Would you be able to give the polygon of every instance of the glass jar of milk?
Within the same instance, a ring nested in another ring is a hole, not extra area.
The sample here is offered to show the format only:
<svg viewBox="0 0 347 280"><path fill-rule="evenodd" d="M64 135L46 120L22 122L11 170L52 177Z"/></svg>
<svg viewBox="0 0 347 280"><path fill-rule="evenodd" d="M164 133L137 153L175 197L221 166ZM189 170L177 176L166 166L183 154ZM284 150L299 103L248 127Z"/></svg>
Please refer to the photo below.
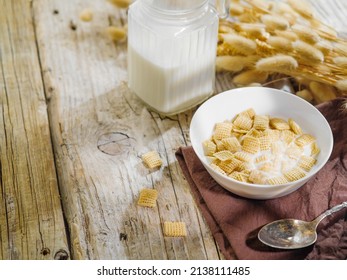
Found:
<svg viewBox="0 0 347 280"><path fill-rule="evenodd" d="M215 78L215 64L218 24L218 16L216 10L209 4L209 0L137 0L130 7L128 13L128 84L130 89L143 101L150 107L161 114L170 115L184 111L200 103L213 94Z"/></svg>

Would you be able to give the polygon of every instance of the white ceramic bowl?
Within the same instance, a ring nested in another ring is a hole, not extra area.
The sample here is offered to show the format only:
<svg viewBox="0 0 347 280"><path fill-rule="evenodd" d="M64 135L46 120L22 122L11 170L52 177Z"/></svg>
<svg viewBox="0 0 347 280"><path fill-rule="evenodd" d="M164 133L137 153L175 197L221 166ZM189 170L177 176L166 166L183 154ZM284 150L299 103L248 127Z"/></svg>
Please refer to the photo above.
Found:
<svg viewBox="0 0 347 280"><path fill-rule="evenodd" d="M248 87L234 89L218 94L208 100L200 106L193 116L190 126L190 138L193 149L204 166L211 176L223 187L233 193L243 197L255 199L270 199L280 197L288 194L298 189L303 185L325 165L330 156L333 146L333 135L330 127L323 115L313 106L301 98L287 92L270 88L260 87ZM316 137L318 146L321 150L317 158L317 162L304 178L293 182L279 185L262 185L240 182L218 172L211 168L204 153L202 143L211 137L214 126L217 122L221 122L225 120L230 120L237 114L249 108L253 108L258 115L269 115L273 117L292 118L302 127L303 131Z"/></svg>

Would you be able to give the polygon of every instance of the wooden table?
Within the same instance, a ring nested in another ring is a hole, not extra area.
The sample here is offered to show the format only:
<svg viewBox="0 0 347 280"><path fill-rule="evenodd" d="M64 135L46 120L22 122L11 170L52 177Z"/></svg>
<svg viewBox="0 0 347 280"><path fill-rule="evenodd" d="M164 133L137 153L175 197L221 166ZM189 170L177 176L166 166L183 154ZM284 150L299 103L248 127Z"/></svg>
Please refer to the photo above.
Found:
<svg viewBox="0 0 347 280"><path fill-rule="evenodd" d="M174 154L179 147L189 145L189 124L195 109L170 117L163 117L148 110L127 88L126 53L126 43L114 44L104 34L105 28L111 24L122 25L126 20L126 13L114 7L104 0L49 0L0 0L0 138L0 259L219 259L223 258L191 195L187 182L183 176ZM326 22L341 32L346 25L347 2L342 0L320 0L312 1L318 12ZM168 220L181 220L187 224L188 236L184 238L164 238L161 223ZM141 188L155 188L160 192L156 209L139 208L136 203ZM152 173L142 163L140 155L150 150L157 150L164 161L163 168ZM81 22L78 14L87 7L92 9L94 17L92 22ZM233 87L221 77L217 77L217 92Z"/></svg>

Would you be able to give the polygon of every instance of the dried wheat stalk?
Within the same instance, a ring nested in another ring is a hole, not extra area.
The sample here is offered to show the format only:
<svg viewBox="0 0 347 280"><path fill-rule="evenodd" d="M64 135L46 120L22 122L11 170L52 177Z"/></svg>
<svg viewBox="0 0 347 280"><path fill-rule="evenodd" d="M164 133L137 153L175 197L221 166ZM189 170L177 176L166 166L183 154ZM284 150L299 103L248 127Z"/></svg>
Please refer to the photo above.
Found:
<svg viewBox="0 0 347 280"><path fill-rule="evenodd" d="M234 83L244 86L253 83L263 83L267 76L276 73L283 74L293 79L299 84L298 95L309 101L317 104L347 93L347 41L337 36L337 31L315 18L313 9L309 3L302 0L272 1L250 0L232 0L230 7L230 18L226 20L220 20L219 37L216 62L218 71L228 71L235 72Z"/></svg>

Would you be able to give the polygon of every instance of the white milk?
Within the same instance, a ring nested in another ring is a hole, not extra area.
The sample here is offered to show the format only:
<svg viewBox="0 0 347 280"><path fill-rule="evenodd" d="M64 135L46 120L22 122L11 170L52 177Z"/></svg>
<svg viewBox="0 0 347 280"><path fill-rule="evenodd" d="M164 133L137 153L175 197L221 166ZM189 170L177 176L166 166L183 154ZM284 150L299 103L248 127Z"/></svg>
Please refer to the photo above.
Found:
<svg viewBox="0 0 347 280"><path fill-rule="evenodd" d="M152 17L145 13L146 8L133 4L129 12L128 22L129 26L128 53L128 84L130 89L151 108L160 113L169 115L181 112L196 105L211 96L214 90L215 74L215 63L217 39L218 17L212 9L208 6L197 14L193 13L194 18L182 22L171 19L165 19L160 15L156 14Z"/></svg>
<svg viewBox="0 0 347 280"><path fill-rule="evenodd" d="M210 77L214 77L214 59L195 59L195 61L189 61L189 63L170 67L168 66L156 65L130 47L128 51L129 86L138 96L141 99L151 107L157 111L167 114L177 113L197 104L209 97L213 92L214 79Z"/></svg>

